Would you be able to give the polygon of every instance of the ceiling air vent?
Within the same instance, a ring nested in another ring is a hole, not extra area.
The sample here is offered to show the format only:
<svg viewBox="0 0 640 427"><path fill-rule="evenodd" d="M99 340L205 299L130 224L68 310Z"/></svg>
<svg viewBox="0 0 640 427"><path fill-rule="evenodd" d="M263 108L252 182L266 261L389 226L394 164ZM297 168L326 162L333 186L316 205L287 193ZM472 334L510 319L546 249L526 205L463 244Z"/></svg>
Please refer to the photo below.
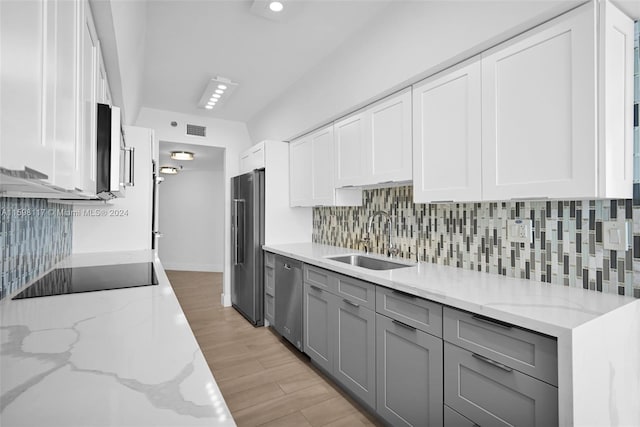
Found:
<svg viewBox="0 0 640 427"><path fill-rule="evenodd" d="M186 131L187 135L197 136L204 137L206 136L206 127L197 125L190 124L186 124Z"/></svg>

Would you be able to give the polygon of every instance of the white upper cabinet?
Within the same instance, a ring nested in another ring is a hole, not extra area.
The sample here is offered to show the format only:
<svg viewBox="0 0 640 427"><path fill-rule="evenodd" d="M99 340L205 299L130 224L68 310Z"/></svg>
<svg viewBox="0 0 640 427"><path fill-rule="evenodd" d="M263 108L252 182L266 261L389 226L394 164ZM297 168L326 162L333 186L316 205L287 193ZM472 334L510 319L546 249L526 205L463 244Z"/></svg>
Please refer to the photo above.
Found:
<svg viewBox="0 0 640 427"><path fill-rule="evenodd" d="M265 158L266 160L265 151L265 142L263 141L246 150L240 154L240 163L239 165L240 173L246 173L252 171L256 169L261 169L265 168Z"/></svg>
<svg viewBox="0 0 640 427"><path fill-rule="evenodd" d="M632 20L609 2L603 1L600 5L600 50L601 54L600 69L600 117L599 138L601 142L599 149L600 154L598 167L602 174L599 181L599 193L608 198L630 198L633 185L633 102L634 84L633 79L634 69L634 25Z"/></svg>
<svg viewBox="0 0 640 427"><path fill-rule="evenodd" d="M464 201L481 200L482 190L481 151L482 147L481 132L481 66L479 57L426 79L413 87L413 162L414 202L425 203L440 201Z"/></svg>
<svg viewBox="0 0 640 427"><path fill-rule="evenodd" d="M362 193L360 189L336 189L334 183L334 132L332 124L303 137L291 142L290 147L290 206L342 206L350 205L354 206L362 204Z"/></svg>
<svg viewBox="0 0 640 427"><path fill-rule="evenodd" d="M76 187L86 194L92 195L96 194L96 126L97 110L96 106L98 91L98 64L99 44L88 3L82 1L82 16L80 48L80 110L79 128L80 142L76 152L79 166Z"/></svg>
<svg viewBox="0 0 640 427"><path fill-rule="evenodd" d="M354 114L335 122L334 129L336 180L336 187L372 185L393 182L410 181L411 175L411 90L407 89L386 98Z"/></svg>
<svg viewBox="0 0 640 427"><path fill-rule="evenodd" d="M48 69L51 65L50 56L51 44L49 38L54 16L50 2L43 0L32 1L0 1L0 102L2 113L0 117L0 167L14 171L30 170L50 184L53 177L53 151L52 140L47 134L45 127L47 117L43 106L48 105L52 102L51 82L48 78Z"/></svg>
<svg viewBox="0 0 640 427"><path fill-rule="evenodd" d="M312 146L310 138L306 137L290 142L290 206L313 206L312 185Z"/></svg>
<svg viewBox="0 0 640 427"><path fill-rule="evenodd" d="M333 126L329 126L313 133L310 137L311 148L312 192L312 198L315 205L334 205L334 185L333 172L334 174L333 163L334 159L333 152Z"/></svg>
<svg viewBox="0 0 640 427"><path fill-rule="evenodd" d="M389 182L399 182L412 180L412 97L410 87L397 94L386 98L368 108L370 120L368 129L370 133L370 144L367 158L370 166L371 179L369 183L374 184Z"/></svg>
<svg viewBox="0 0 640 427"><path fill-rule="evenodd" d="M367 166L367 154L369 150L365 135L366 123L366 113L360 112L334 123L335 151L335 170L336 187L340 187L362 185L367 181L367 176L371 173Z"/></svg>
<svg viewBox="0 0 640 427"><path fill-rule="evenodd" d="M41 197L55 197L94 196L96 189L96 101L110 102L106 71L99 64L99 44L88 2L60 0L0 1L0 103L2 110L0 117L0 168L6 170L0 190L7 195Z"/></svg>
<svg viewBox="0 0 640 427"><path fill-rule="evenodd" d="M614 30L611 22L600 27L600 35L596 32L594 3L589 3L495 48L484 54L482 60L483 200L501 200L513 198L530 198L631 197L631 141L625 134L633 128L629 118L624 113L633 106L626 100L632 92L632 73L626 63L631 60L633 29L631 20L625 17L616 20ZM603 2L602 7L613 15L614 7ZM604 129L599 137L597 133L600 124ZM598 56L598 41L602 42ZM598 74L598 67L606 72Z"/></svg>

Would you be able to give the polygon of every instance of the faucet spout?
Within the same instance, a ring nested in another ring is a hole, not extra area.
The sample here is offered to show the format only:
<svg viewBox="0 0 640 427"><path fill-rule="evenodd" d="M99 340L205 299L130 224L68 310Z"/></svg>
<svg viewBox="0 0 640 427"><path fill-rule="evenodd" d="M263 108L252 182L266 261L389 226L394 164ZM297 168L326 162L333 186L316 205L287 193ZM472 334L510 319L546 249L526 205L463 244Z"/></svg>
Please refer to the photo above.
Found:
<svg viewBox="0 0 640 427"><path fill-rule="evenodd" d="M390 216L388 212L380 210L375 212L369 216L368 222L367 233L369 237L373 227L373 222L375 218L379 216L383 218L387 224L388 230L388 238L387 255L391 257L394 255L397 255L398 251L392 244L392 221Z"/></svg>

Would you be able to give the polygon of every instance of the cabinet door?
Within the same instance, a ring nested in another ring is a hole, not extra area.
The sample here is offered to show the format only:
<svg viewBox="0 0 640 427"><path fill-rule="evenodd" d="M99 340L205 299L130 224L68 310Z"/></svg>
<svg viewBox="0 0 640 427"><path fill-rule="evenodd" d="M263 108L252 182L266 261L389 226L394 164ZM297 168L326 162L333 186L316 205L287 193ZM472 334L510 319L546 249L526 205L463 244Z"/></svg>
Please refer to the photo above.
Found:
<svg viewBox="0 0 640 427"><path fill-rule="evenodd" d="M371 408L375 408L376 391L375 370L375 312L346 299L338 299L336 318L337 324L335 328L337 336L336 341L334 368L333 372L336 379L363 402Z"/></svg>
<svg viewBox="0 0 640 427"><path fill-rule="evenodd" d="M445 342L444 347L444 385L445 403L454 410L480 425L495 426L552 427L558 426L558 389L544 382L531 377L485 357Z"/></svg>
<svg viewBox="0 0 640 427"><path fill-rule="evenodd" d="M47 81L49 61L45 61L48 57L46 50L53 47L47 37L49 33L53 9L49 2L42 0L31 1L0 1L0 102L2 109L0 116L0 167L23 171L28 167L47 176L47 181L51 180L53 172L53 153L52 140L45 137L44 123L46 119L44 106L55 100L47 89L50 82Z"/></svg>
<svg viewBox="0 0 640 427"><path fill-rule="evenodd" d="M377 313L376 317L377 351L377 413L393 426L441 426L443 422L443 390L442 355L443 343L441 339Z"/></svg>
<svg viewBox="0 0 640 427"><path fill-rule="evenodd" d="M304 288L303 334L304 338L304 350L314 362L328 372L332 372L334 352L333 313L335 309L335 296L324 290L316 286L305 283Z"/></svg>
<svg viewBox="0 0 640 427"><path fill-rule="evenodd" d="M312 144L312 152L311 156L312 164L312 192L314 205L334 205L334 177L333 134L333 126L330 126L316 132L310 136Z"/></svg>
<svg viewBox="0 0 640 427"><path fill-rule="evenodd" d="M583 7L575 10L483 55L482 63L483 183L483 199L490 200L530 197L545 197L554 198L592 196L596 195L596 100L593 7Z"/></svg>
<svg viewBox="0 0 640 427"><path fill-rule="evenodd" d="M76 185L75 179L78 174L76 167L76 144L79 139L77 134L78 98L78 65L76 57L79 37L78 29L81 23L80 18L81 3L74 1L56 1L56 22L55 29L56 53L55 120L55 139L54 152L55 166L53 183L57 186L72 191Z"/></svg>
<svg viewBox="0 0 640 427"><path fill-rule="evenodd" d="M336 187L359 185L366 183L367 176L371 173L365 168L367 163L366 158L369 151L368 145L365 136L365 113L361 112L339 121L334 124L335 158L335 183Z"/></svg>
<svg viewBox="0 0 640 427"><path fill-rule="evenodd" d="M95 194L96 188L96 114L98 63L98 41L88 3L82 1L83 17L81 28L80 69L80 93L79 124L80 130L79 134L80 140L76 151L79 175L76 186L86 194Z"/></svg>
<svg viewBox="0 0 640 427"><path fill-rule="evenodd" d="M399 94L391 96L374 105L369 109L370 119L369 130L370 134L369 163L372 184L388 182L409 181L412 177L412 119L411 114L412 96L409 88Z"/></svg>
<svg viewBox="0 0 640 427"><path fill-rule="evenodd" d="M298 140L290 143L290 206L313 206L312 187L312 141L308 138Z"/></svg>
<svg viewBox="0 0 640 427"><path fill-rule="evenodd" d="M481 61L477 58L468 63L437 75L422 82L413 89L414 138L413 142L414 158L414 201L421 203L449 200L481 200L482 195L481 142Z"/></svg>

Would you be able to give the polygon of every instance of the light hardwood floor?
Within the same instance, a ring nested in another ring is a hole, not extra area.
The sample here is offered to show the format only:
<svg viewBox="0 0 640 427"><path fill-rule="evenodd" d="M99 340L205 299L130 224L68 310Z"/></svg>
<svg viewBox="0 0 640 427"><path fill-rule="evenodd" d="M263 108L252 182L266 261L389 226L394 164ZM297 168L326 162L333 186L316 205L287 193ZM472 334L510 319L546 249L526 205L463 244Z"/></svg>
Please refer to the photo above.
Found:
<svg viewBox="0 0 640 427"><path fill-rule="evenodd" d="M221 305L222 273L166 271L183 310L231 412L238 426L328 426L339 427L382 425L334 385L310 363L308 358L279 337L268 328L254 327L232 308L226 308Z"/></svg>

